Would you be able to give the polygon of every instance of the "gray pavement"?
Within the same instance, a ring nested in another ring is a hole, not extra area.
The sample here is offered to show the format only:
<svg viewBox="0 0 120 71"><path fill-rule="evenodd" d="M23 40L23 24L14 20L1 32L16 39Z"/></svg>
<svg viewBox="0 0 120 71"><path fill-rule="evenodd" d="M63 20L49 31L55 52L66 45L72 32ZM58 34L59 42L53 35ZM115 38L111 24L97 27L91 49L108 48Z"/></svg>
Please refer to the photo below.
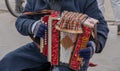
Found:
<svg viewBox="0 0 120 71"><path fill-rule="evenodd" d="M0 59L6 54L13 50L14 50L26 43L30 42L31 41L29 37L27 37L20 35L17 31L15 27L15 22L16 18L14 17L8 12L4 2L4 0L0 0Z"/></svg>
<svg viewBox="0 0 120 71"><path fill-rule="evenodd" d="M120 48L120 42L119 44L120 39L120 36L116 35L117 31L116 33L117 28L116 25L109 25L110 32L109 33L108 39L105 47L102 53L100 54L95 54L92 59L91 61L92 61L98 64L98 66L94 68L89 68L89 71L120 71L120 50L119 52Z"/></svg>
<svg viewBox="0 0 120 71"><path fill-rule="evenodd" d="M29 42L31 40L27 37L23 36L18 33L15 27L15 20L17 19L12 16L7 12L5 13L0 14L0 58L1 58L7 53L15 49L24 44Z"/></svg>
<svg viewBox="0 0 120 71"><path fill-rule="evenodd" d="M31 39L29 37L23 36L17 32L16 28L15 27L15 22L16 18L12 16L11 15L7 10L5 4L4 5L4 0L0 0L0 59L6 54L10 52L31 41ZM111 23L113 22L109 22L109 26L110 31L109 35L108 40L104 49L102 53L100 54L95 54L91 60L93 62L98 64L98 66L94 68L89 68L89 70L87 71L120 71L120 45L119 40L120 42L120 36L116 35L117 32L116 31L117 28L116 25L110 25L110 23ZM110 14L106 14L105 16L112 16L112 13L108 13ZM108 19L110 18L108 17L108 18L106 17ZM110 8L109 10L111 10Z"/></svg>

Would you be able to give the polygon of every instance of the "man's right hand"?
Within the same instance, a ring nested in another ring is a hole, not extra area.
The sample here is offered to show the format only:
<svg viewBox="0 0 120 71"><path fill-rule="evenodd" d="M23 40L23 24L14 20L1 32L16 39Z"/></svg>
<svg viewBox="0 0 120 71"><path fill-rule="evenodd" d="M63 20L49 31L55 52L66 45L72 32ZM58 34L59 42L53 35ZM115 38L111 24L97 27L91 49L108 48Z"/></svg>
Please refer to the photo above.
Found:
<svg viewBox="0 0 120 71"><path fill-rule="evenodd" d="M45 37L45 33L48 29L47 25L44 24L46 23L44 23L39 20L40 21L36 21L33 25L32 28L34 36L35 37L41 38L40 37L44 38Z"/></svg>

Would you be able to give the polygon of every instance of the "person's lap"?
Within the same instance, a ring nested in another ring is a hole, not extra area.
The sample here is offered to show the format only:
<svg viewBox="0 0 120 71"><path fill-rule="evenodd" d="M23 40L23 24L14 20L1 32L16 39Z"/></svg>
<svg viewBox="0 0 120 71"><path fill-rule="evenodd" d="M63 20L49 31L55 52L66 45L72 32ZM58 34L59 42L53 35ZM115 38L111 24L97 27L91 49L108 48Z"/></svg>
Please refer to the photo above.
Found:
<svg viewBox="0 0 120 71"><path fill-rule="evenodd" d="M12 52L11 52L4 57L0 62L0 71L21 71L23 69L30 68L39 67L43 64L47 62L47 60L46 56L42 55L39 51L39 49L32 43L30 43L26 45L19 48Z"/></svg>
<svg viewBox="0 0 120 71"><path fill-rule="evenodd" d="M43 69L45 68L46 70L43 70L44 71L47 71L50 67L49 68L50 64L51 63L47 62L47 60L46 56L42 55L39 51L39 50L35 45L34 43L30 43L28 44L23 46L7 54L0 62L0 71L42 71L42 70ZM55 68L54 67L53 71L70 71L68 68L62 67L57 68L59 67ZM46 68L47 67L47 69Z"/></svg>

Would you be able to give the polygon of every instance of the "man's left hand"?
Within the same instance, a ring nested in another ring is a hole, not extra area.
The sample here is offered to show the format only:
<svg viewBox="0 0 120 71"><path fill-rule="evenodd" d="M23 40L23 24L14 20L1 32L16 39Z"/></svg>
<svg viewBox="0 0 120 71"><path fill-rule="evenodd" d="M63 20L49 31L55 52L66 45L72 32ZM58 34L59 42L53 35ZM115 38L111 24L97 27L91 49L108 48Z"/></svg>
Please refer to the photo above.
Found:
<svg viewBox="0 0 120 71"><path fill-rule="evenodd" d="M79 53L80 57L81 57L86 60L89 60L93 55L95 51L95 47L96 47L94 42L93 41L89 41L86 48L79 51Z"/></svg>

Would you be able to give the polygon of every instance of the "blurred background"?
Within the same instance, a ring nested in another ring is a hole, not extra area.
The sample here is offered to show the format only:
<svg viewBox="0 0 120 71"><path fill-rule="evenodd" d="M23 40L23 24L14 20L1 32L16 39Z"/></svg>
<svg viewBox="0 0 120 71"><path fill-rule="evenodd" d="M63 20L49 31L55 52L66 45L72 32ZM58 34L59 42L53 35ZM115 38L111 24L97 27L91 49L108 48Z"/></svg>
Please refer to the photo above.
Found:
<svg viewBox="0 0 120 71"><path fill-rule="evenodd" d="M108 40L104 49L102 53L100 54L95 54L91 60L93 62L97 64L98 64L98 66L94 68L89 68L89 70L87 71L120 71L120 36L117 35L117 31L116 24L114 24L114 17L113 12L111 6L111 4L109 0L105 0L105 7L106 11L105 14L105 18L108 22L108 24L110 31L109 35ZM29 37L23 36L17 32L16 27L15 29L15 25L16 17L14 17L9 13L7 8L6 7L4 0L0 0L0 59L6 54L18 48L26 43L32 42L31 41L31 39Z"/></svg>

